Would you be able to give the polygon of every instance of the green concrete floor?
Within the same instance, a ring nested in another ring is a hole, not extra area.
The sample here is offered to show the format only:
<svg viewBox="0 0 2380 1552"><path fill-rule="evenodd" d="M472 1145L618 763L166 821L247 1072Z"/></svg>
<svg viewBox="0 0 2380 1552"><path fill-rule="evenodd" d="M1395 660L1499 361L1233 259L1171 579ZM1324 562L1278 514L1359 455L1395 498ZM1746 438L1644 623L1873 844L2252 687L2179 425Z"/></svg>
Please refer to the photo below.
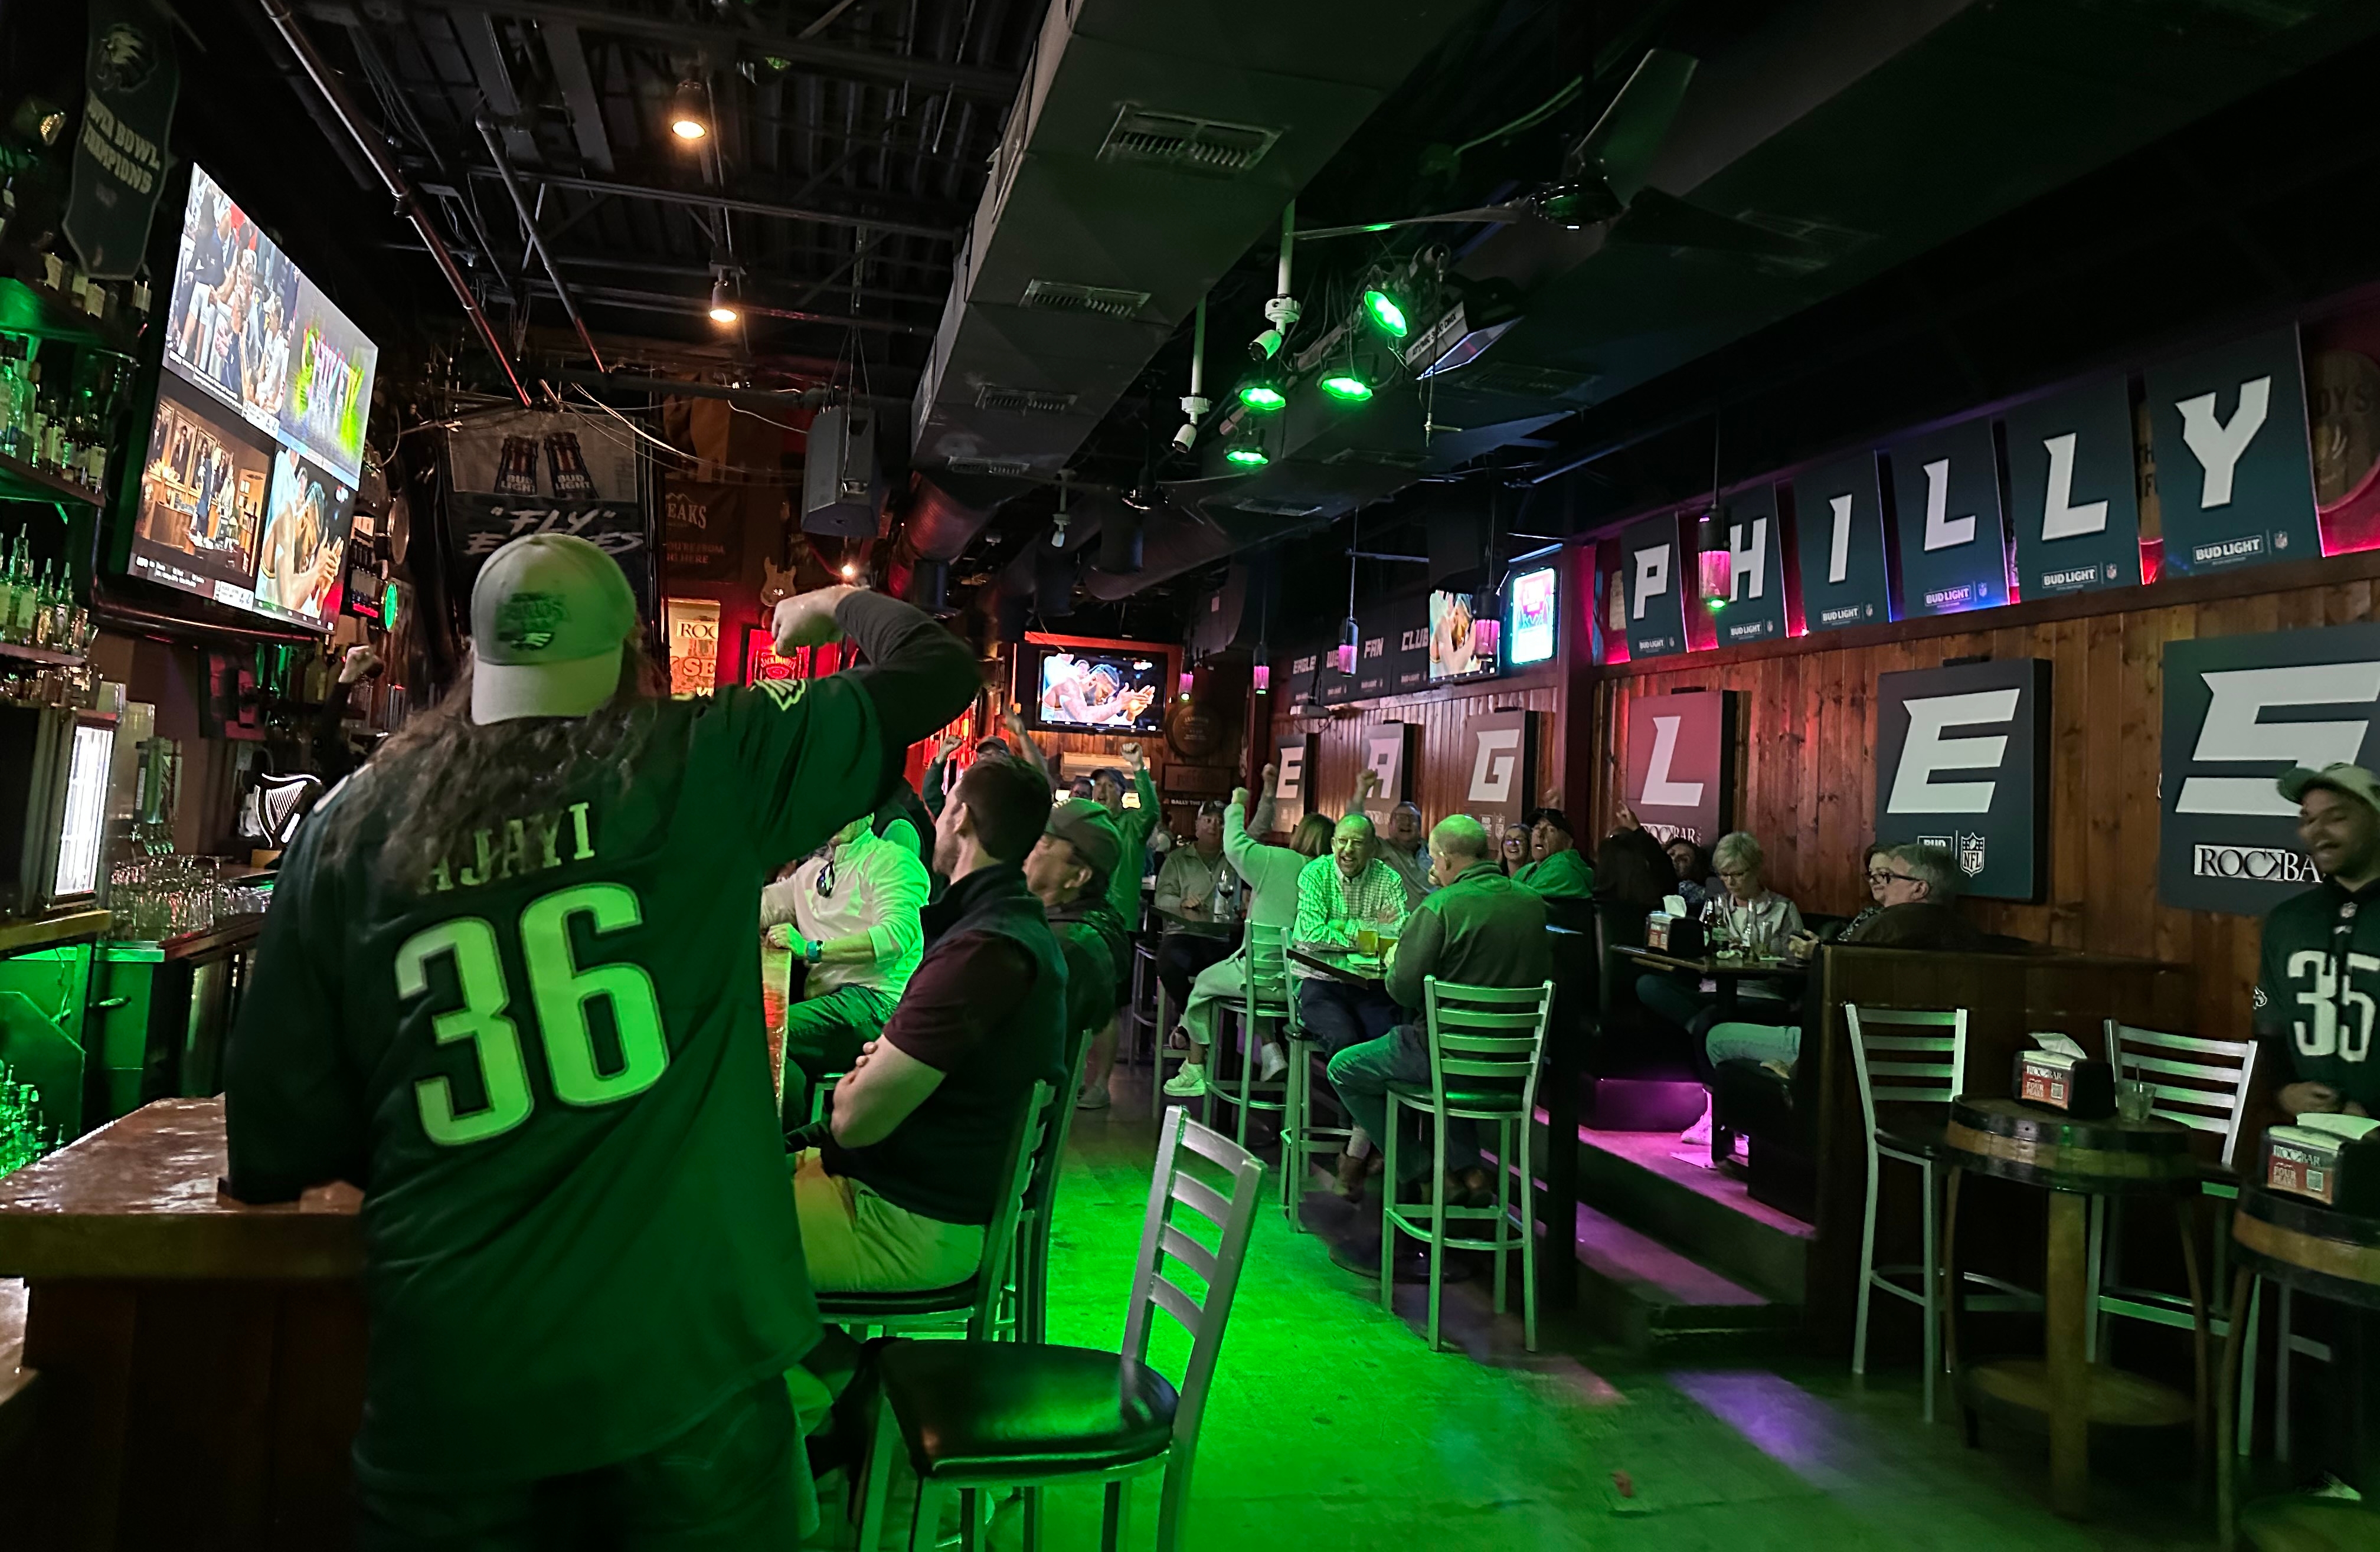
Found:
<svg viewBox="0 0 2380 1552"><path fill-rule="evenodd" d="M1853 1380L1844 1364L1815 1358L1683 1368L1628 1359L1556 1313L1541 1318L1539 1352L1524 1352L1518 1317L1488 1315L1484 1281L1449 1290L1451 1349L1433 1355L1418 1335L1423 1290L1401 1285L1397 1318L1379 1310L1376 1284L1332 1266L1325 1238L1292 1231L1275 1205L1261 1211L1202 1439L1186 1547L1231 1552L1439 1552L1572 1548L1758 1549L2145 1548L2211 1543L2213 1516L2187 1473L2187 1445L2166 1438L2097 1451L2095 1521L2070 1525L2045 1507L2046 1444L1987 1425L1982 1449L1965 1449L1951 1421L1924 1425L1913 1369ZM1056 1215L1051 1341L1116 1345L1153 1153L1154 1125L1123 1073L1115 1109L1079 1116ZM1099 1490L1090 1488L1050 1493L1044 1546L1057 1552L1098 1546ZM1153 1546L1157 1486L1150 1477L1135 1494L1132 1547ZM994 1523L994 1547L1016 1545L1013 1503ZM1168 1340L1152 1356L1176 1376L1186 1340Z"/></svg>

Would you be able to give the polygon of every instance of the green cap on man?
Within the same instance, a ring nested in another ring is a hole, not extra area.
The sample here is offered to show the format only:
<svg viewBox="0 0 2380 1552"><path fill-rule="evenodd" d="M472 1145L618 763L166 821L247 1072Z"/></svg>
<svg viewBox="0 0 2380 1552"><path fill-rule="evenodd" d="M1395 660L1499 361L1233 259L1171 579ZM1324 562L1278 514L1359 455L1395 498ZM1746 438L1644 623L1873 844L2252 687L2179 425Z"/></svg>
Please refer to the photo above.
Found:
<svg viewBox="0 0 2380 1552"><path fill-rule="evenodd" d="M483 724L519 718L586 716L606 704L617 690L625 643L639 627L636 598L619 564L597 545L573 535L536 534L511 540L487 558L473 587L471 604L472 721Z"/></svg>

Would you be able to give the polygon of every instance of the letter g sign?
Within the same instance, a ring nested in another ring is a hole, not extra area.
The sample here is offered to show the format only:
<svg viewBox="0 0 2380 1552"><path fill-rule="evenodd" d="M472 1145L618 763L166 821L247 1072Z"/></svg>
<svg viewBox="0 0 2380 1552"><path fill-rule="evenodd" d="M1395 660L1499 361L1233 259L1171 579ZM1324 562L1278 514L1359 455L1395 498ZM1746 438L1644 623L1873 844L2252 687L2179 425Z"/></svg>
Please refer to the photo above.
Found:
<svg viewBox="0 0 2380 1552"><path fill-rule="evenodd" d="M1519 729L1484 729L1477 734L1477 744L1467 802L1501 804L1510 803L1517 768L1517 757L1522 736Z"/></svg>

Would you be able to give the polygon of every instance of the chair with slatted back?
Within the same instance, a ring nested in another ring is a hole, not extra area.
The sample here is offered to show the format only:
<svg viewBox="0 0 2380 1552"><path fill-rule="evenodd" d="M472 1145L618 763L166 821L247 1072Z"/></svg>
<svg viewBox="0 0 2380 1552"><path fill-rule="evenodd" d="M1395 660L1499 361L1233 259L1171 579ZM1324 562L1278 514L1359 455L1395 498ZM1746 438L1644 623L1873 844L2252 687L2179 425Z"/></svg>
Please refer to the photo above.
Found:
<svg viewBox="0 0 2380 1552"><path fill-rule="evenodd" d="M1425 1037L1431 1068L1427 1085L1390 1085L1382 1214L1382 1309L1393 1311L1393 1257L1400 1232L1428 1243L1427 1337L1433 1352L1439 1347L1443 1255L1448 1248L1488 1251L1495 1256L1494 1308L1504 1313L1507 1254L1518 1249L1522 1259L1524 1346L1536 1351L1535 1206L1527 1142L1535 1116L1536 1086L1554 992L1550 979L1534 988L1506 988L1463 985L1425 978ZM1497 1200L1493 1206L1451 1206L1445 1202L1447 1125L1457 1118L1489 1123L1495 1131ZM1432 1117L1434 1164L1427 1202L1402 1204L1397 1201L1399 1113L1408 1109ZM1485 1233L1450 1235L1451 1225L1481 1224ZM1519 1203L1512 1201L1514 1167L1519 1169Z"/></svg>
<svg viewBox="0 0 2380 1552"><path fill-rule="evenodd" d="M1880 1291L1920 1308L1924 1324L1924 1416L1933 1421L1937 1376L1942 1368L1941 1205L1942 1116L1931 1115L1912 1125L1908 1111L1914 1106L1943 1113L1962 1090L1968 1037L1967 1010L1912 1010L1845 1004L1843 1009L1866 1134L1866 1172L1852 1372L1864 1376L1873 1291ZM1874 1258L1882 1163L1889 1159L1917 1168L1924 1195L1921 1265L1877 1267ZM1984 1274L1968 1272L1960 1280L1995 1291L1967 1303L1977 1309L2039 1309L2039 1295ZM1888 1105L1897 1112L1888 1120L1879 1111Z"/></svg>
<svg viewBox="0 0 2380 1552"><path fill-rule="evenodd" d="M1214 1108L1219 1103L1232 1108L1235 1119L1232 1134L1237 1143L1245 1147L1251 1112L1285 1113L1287 1102L1287 1074L1269 1080L1255 1077L1262 1038L1268 1027L1285 1026L1291 1016L1285 928L1249 924L1240 961L1244 973L1241 997L1222 1009L1225 1016L1237 1022L1239 1042L1230 1076L1223 1076L1223 1054L1230 1047L1220 1037L1209 1054L1209 1082L1200 1119L1208 1126L1215 1125Z"/></svg>
<svg viewBox="0 0 2380 1552"><path fill-rule="evenodd" d="M2202 1194L2216 1201L2214 1288L2228 1286L2230 1205L2237 1201L2236 1158L2258 1062L2255 1042L2216 1039L2142 1028L2106 1019L2107 1049L2118 1079L2145 1082L2153 1087L2153 1115L2219 1137L2219 1165L2201 1183ZM2101 1361L2111 1347L2113 1321L2122 1317L2189 1331L2194 1323L2187 1295L2123 1284L2121 1197L2093 1197L2087 1261L2095 1318L2087 1333L2091 1361ZM2243 1452L2252 1432L2254 1381L2252 1368L2241 1388L2238 1437ZM2208 1329L2216 1338L2228 1335L2228 1319L2210 1310ZM2280 1394L2286 1398L2289 1339L2285 1315ZM2313 1344L2299 1344L2299 1352L2318 1351Z"/></svg>
<svg viewBox="0 0 2380 1552"><path fill-rule="evenodd" d="M1325 1061L1319 1037L1304 1026L1300 1018L1296 979L1292 976L1286 988L1283 1037L1288 1063L1284 1075L1283 1117L1281 1136L1281 1206L1293 1231L1305 1231L1299 1206L1310 1182L1312 1163L1317 1157L1336 1153L1353 1139L1353 1125L1318 1125L1314 1109L1318 1094L1331 1094L1328 1082L1316 1083L1316 1063Z"/></svg>
<svg viewBox="0 0 2380 1552"><path fill-rule="evenodd" d="M1069 1080L1051 1113L1031 1163L1015 1229L1015 1244L1009 1268L1008 1299L1002 1321L1019 1341L1038 1342L1046 1340L1050 1246L1056 1195L1075 1109L1071 1097L1080 1091L1093 1031L1086 1029L1070 1037L1068 1055Z"/></svg>
<svg viewBox="0 0 2380 1552"><path fill-rule="evenodd" d="M997 1334L1009 1284L1009 1272L1017 1242L1017 1227L1042 1139L1053 1129L1058 1090L1049 1082L1038 1082L1017 1119L1005 1157L1004 1189L985 1234L976 1274L963 1282L940 1289L911 1291L820 1291L817 1302L822 1320L854 1329L855 1334L927 1330L960 1331L969 1338L988 1340Z"/></svg>
<svg viewBox="0 0 2380 1552"><path fill-rule="evenodd" d="M917 1478L911 1552L934 1548L942 1504L953 1493L960 1497L963 1546L976 1546L976 1496L997 1485L1026 1488L1023 1547L1038 1548L1039 1488L1099 1482L1106 1490L1101 1547L1128 1546L1129 1490L1134 1478L1163 1471L1156 1547L1163 1552L1180 1547L1200 1428L1253 1226L1263 1167L1250 1153L1174 1108L1163 1120L1120 1351L970 1340L891 1342L875 1356L876 1420L859 1496L858 1552L878 1552L895 1455L905 1455ZM1179 1389L1147 1363L1154 1313L1160 1309L1187 1329L1192 1342ZM1190 1171L1194 1158L1206 1160L1225 1177L1220 1191ZM1176 1266L1205 1284L1203 1296L1189 1292ZM1199 1220L1217 1236L1211 1248L1190 1230Z"/></svg>

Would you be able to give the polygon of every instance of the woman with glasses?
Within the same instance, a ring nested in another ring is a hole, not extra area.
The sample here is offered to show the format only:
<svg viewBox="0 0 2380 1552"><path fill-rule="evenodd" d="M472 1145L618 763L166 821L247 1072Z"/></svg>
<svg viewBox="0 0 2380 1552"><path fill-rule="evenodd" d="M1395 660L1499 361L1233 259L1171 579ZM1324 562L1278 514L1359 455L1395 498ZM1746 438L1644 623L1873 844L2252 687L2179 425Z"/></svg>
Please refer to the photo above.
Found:
<svg viewBox="0 0 2380 1552"><path fill-rule="evenodd" d="M1880 843L1872 843L1864 850L1862 874L1870 900L1849 921L1827 925L1815 931L1806 930L1794 934L1788 941L1786 954L1796 963L1806 963L1823 942L1843 940L1864 926L1885 907L1884 895L1891 869L1884 860L1891 848Z"/></svg>

